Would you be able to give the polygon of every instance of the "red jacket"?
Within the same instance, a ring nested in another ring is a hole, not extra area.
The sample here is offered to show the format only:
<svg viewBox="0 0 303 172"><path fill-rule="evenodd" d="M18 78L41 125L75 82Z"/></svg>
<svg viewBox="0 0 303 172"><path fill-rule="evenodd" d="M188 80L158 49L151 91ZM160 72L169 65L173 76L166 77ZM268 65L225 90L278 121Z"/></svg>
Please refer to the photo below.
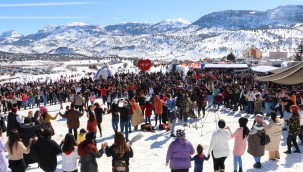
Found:
<svg viewBox="0 0 303 172"><path fill-rule="evenodd" d="M151 116L152 114L153 104L150 102L144 105L145 111L145 116Z"/></svg>

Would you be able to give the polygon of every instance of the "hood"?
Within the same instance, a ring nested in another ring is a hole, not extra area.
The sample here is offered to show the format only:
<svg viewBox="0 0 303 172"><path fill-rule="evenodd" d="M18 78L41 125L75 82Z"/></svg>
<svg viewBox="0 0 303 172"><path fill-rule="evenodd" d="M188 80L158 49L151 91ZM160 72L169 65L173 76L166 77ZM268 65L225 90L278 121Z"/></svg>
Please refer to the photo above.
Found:
<svg viewBox="0 0 303 172"><path fill-rule="evenodd" d="M187 139L183 139L178 138L177 137L175 141L181 144L187 144L187 142L188 144Z"/></svg>
<svg viewBox="0 0 303 172"><path fill-rule="evenodd" d="M68 150L70 151L65 151L64 154L69 155L74 151L72 150Z"/></svg>

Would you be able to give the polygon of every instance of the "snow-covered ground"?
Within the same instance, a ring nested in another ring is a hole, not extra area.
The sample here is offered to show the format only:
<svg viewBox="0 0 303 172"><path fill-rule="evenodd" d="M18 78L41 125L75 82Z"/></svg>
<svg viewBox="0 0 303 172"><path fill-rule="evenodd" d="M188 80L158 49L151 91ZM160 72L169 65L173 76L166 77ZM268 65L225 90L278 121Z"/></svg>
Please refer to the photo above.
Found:
<svg viewBox="0 0 303 172"><path fill-rule="evenodd" d="M130 161L130 172L140 172L144 171L149 172L153 172L157 171L166 172L170 171L169 167L165 166L165 162L166 152L169 145L174 139L170 137L170 132L156 130L156 133L146 132L142 132L144 136L140 141L133 143L134 156ZM207 118L201 119L197 121L191 121L191 125L185 128L187 138L194 146L196 149L197 144L202 144L204 148L204 152L206 155L212 134L216 129L218 118L224 119L233 132L238 126L238 118L244 116L249 118L248 126L251 127L253 120L253 116L248 116L244 113L228 111L230 110L221 109L220 111L216 112L207 110L206 114ZM287 155L283 153L286 149L286 142L287 132L283 131L282 139L280 149L281 159L276 161L268 160L268 152L261 158L262 165L262 169L253 169L254 158L246 152L243 157L243 170L249 172L259 172L263 171L270 172L300 172L303 168L303 161L302 163L303 154L295 154ZM110 146L113 142L113 137L114 133L111 126L111 114L106 114L103 118L102 128L103 130L103 137L97 137L98 147L99 149L102 143L107 141ZM60 143L68 131L66 124L66 120L59 117L54 121L52 122L56 134L53 139ZM104 156L98 159L99 171L104 172L111 172L111 158ZM232 153L234 141L230 139L229 143L231 152L225 163L227 172L233 171L233 158ZM211 158L210 160L204 162L204 171L212 171L213 163ZM50 106L47 106L52 116L59 112L59 105L54 105ZM32 164L27 171L34 172L41 172L41 168L37 168L37 164ZM80 128L86 128L87 118L85 114L81 119L81 123ZM61 171L61 156L58 156L58 161L57 172ZM27 116L28 110L22 110L17 113L23 116ZM141 131L133 131L130 135L130 139L140 132ZM178 122L176 128L176 130L183 127L182 123ZM152 116L152 124L154 124L154 116ZM101 103L101 99L97 99L97 102ZM5 141L7 140L6 136L3 136ZM300 146L301 150L303 150L302 144ZM193 172L193 167L189 170ZM71 75L71 73L66 73L67 75ZM69 105L66 102L64 106ZM30 109L34 111L39 109Z"/></svg>
<svg viewBox="0 0 303 172"><path fill-rule="evenodd" d="M165 162L166 152L169 145L174 139L170 137L170 132L157 130L155 133L147 132L141 132L144 136L142 139L134 143L132 147L134 151L134 156L130 161L130 171L135 172L142 172L143 170L148 172L161 171L166 172L170 171L169 167L165 166ZM199 144L202 144L204 148L204 152L206 155L212 134L216 129L216 122L218 117L225 120L227 124L233 132L238 126L238 118L241 116L246 116L246 114L236 113L222 109L217 113L211 111L207 111L207 118L200 119L196 122L192 120L191 126L185 128L187 138L195 147ZM267 152L262 158L262 168L257 170L252 167L254 163L253 157L246 152L243 157L243 167L245 171L252 172L268 171L275 172L298 172L302 170L303 166L302 157L303 159L303 154L295 154L287 155L282 152L286 150L286 142L287 132L283 132L282 139L280 147L281 159L277 161L268 160ZM100 148L102 142L108 142L110 146L113 142L113 137L114 133L111 127L111 114L107 114L103 116L102 130L103 128L103 137L97 137L98 147ZM53 139L60 143L68 131L66 125L66 120L59 117L54 121L52 123L55 129L56 134ZM98 161L99 169L100 171L111 172L111 159L103 155ZM234 141L230 139L229 143L231 152L225 163L226 167L226 171L233 171L233 160L232 153ZM213 164L212 159L204 162L204 171L212 171ZM48 106L51 115L55 115L59 110L59 105ZM37 172L43 171L37 167L37 164L32 164L28 170L28 171ZM87 117L84 115L81 119L81 124L80 128L86 128ZM61 156L58 156L58 161L57 172L61 171ZM20 110L19 115L26 116L29 110ZM130 139L140 132L141 131L133 131L130 135ZM251 126L253 121L253 117L249 115L249 121L248 126ZM183 125L179 122L176 127L176 129L184 129ZM102 103L101 98L96 101ZM300 144L301 151L303 148ZM192 172L193 168L189 169Z"/></svg>

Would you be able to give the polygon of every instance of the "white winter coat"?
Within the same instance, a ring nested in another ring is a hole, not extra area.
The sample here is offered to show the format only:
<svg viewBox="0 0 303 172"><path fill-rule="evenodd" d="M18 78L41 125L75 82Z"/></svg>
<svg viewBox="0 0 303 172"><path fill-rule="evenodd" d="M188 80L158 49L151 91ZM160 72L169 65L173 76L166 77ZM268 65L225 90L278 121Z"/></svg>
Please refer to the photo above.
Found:
<svg viewBox="0 0 303 172"><path fill-rule="evenodd" d="M213 152L214 157L217 158L226 157L229 155L230 151L228 142L231 138L231 135L229 131L225 129L219 129L213 133L210 144L208 153L210 154Z"/></svg>

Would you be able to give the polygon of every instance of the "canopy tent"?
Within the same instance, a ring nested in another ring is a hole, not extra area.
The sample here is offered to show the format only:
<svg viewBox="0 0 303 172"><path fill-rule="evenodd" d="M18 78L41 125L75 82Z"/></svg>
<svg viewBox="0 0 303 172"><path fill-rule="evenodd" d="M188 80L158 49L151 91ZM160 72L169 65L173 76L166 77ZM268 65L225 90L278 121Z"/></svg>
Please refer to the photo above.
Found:
<svg viewBox="0 0 303 172"><path fill-rule="evenodd" d="M249 68L247 64L205 64L205 69L244 69L248 68L247 69Z"/></svg>
<svg viewBox="0 0 303 172"><path fill-rule="evenodd" d="M284 71L290 69L288 68L277 68L277 69L269 71L269 73L276 74Z"/></svg>
<svg viewBox="0 0 303 172"><path fill-rule="evenodd" d="M256 77L255 79L256 81L267 82L272 82L285 85L294 85L298 84L303 83L303 63L299 63L299 64L293 67L283 71L279 73L274 74L262 77Z"/></svg>
<svg viewBox="0 0 303 172"><path fill-rule="evenodd" d="M267 73L273 70L277 69L279 68L271 66L267 66L259 65L261 66L257 66L251 67L251 70L255 72Z"/></svg>

